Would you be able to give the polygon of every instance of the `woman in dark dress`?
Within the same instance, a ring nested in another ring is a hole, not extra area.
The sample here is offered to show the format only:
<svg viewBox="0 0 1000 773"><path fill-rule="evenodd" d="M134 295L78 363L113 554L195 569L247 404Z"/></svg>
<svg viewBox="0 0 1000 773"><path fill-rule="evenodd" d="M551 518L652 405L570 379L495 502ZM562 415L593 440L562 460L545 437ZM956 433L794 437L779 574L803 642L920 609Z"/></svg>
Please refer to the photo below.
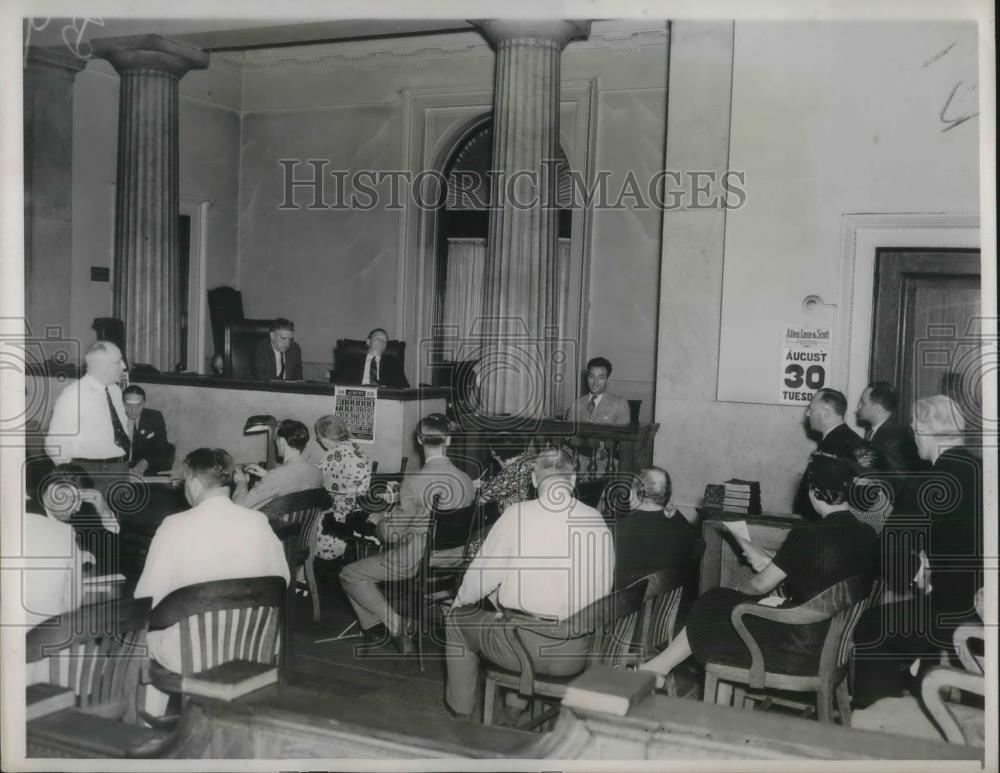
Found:
<svg viewBox="0 0 1000 773"><path fill-rule="evenodd" d="M920 476L915 488L920 517L890 517L883 532L886 586L894 593L895 601L870 609L863 615L855 631L855 706L863 709L880 698L899 696L904 689L915 689L922 670L939 662L941 650L951 652L953 631L961 623L978 620L973 599L983 583L983 488L982 459L963 446L965 423L957 404L942 394L916 402L912 426L919 456L933 465L931 471Z"/></svg>
<svg viewBox="0 0 1000 773"><path fill-rule="evenodd" d="M705 593L694 603L685 626L664 651L640 667L664 675L692 655L702 664L711 661L746 667L751 665L750 654L731 622L731 612L736 605L759 600L783 583L786 599L782 605L795 605L806 601L837 583L856 575L867 575L873 580L878 570L878 544L874 529L857 521L848 508L848 497L854 487L854 474L846 464L838 459L821 455L813 457L806 472L809 498L822 520L805 522L792 528L772 561L759 565L758 573L741 582L737 589L715 588ZM761 645L768 667L788 673L815 673L829 621L803 626L786 626L757 618L747 618L747 628Z"/></svg>

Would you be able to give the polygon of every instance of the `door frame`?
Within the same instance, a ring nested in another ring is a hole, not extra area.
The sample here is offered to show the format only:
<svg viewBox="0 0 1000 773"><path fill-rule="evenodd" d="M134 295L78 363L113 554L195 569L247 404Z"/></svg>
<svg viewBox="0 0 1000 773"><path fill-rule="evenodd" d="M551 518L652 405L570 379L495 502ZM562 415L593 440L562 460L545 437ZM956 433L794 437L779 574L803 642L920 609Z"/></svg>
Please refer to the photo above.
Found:
<svg viewBox="0 0 1000 773"><path fill-rule="evenodd" d="M869 376L871 380L883 380L895 385L903 406L913 403L913 389L917 384L907 384L907 374L911 373L915 351L907 351L906 339L909 332L907 322L910 300L906 284L907 275L914 274L924 277L970 277L974 274L981 284L981 252L972 248L954 248L945 252L938 248L924 249L881 247L876 250L876 290L873 301L873 314L872 343ZM893 355L876 362L876 355L880 350L884 353L892 351ZM898 281L898 285L889 285L887 273L892 273ZM965 336L970 331L957 331L958 335ZM899 267L893 266L896 262L905 264ZM894 328L885 323L895 322Z"/></svg>
<svg viewBox="0 0 1000 773"><path fill-rule="evenodd" d="M202 374L206 374L207 297L206 278L207 256L207 211L211 202L203 197L190 196L182 193L179 197L178 215L188 215L191 220L189 259L187 370Z"/></svg>
<svg viewBox="0 0 1000 773"><path fill-rule="evenodd" d="M891 213L875 214L848 213L843 216L841 234L841 269L838 329L845 332L835 344L835 383L841 384L851 406L868 384L873 327L876 250L880 247L911 248L917 249L938 248L945 250L969 248L981 249L980 220L979 215L942 213L906 214ZM859 429L852 409L845 419L854 429Z"/></svg>

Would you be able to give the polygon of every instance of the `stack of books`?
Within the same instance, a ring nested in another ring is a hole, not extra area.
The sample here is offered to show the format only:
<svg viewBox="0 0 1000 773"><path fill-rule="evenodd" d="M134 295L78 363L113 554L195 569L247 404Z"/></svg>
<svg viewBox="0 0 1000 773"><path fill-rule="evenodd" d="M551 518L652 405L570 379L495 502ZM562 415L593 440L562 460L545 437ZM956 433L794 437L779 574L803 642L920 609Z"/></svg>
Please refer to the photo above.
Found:
<svg viewBox="0 0 1000 773"><path fill-rule="evenodd" d="M738 479L732 479L725 482L725 493L723 509L728 512L756 515L762 513L761 503L760 484L756 481L749 481Z"/></svg>
<svg viewBox="0 0 1000 773"><path fill-rule="evenodd" d="M701 509L706 511L715 512L719 512L723 509L723 505L725 497L725 486L717 484L706 485Z"/></svg>

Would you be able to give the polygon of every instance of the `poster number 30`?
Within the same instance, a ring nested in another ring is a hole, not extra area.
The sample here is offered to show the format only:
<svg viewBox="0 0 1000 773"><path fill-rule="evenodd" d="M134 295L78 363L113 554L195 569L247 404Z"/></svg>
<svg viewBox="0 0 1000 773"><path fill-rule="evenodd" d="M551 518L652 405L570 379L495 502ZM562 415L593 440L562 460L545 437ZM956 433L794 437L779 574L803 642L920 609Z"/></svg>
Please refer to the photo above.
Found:
<svg viewBox="0 0 1000 773"><path fill-rule="evenodd" d="M781 377L778 403L784 405L803 405L810 402L815 392L826 385L831 347L831 330L827 328L814 328L807 326L789 326L784 329L782 344Z"/></svg>
<svg viewBox="0 0 1000 773"><path fill-rule="evenodd" d="M791 363L786 366L784 384L790 389L800 389L804 385L810 390L818 390L824 386L826 374L825 367L820 365L812 365L804 369L802 365Z"/></svg>

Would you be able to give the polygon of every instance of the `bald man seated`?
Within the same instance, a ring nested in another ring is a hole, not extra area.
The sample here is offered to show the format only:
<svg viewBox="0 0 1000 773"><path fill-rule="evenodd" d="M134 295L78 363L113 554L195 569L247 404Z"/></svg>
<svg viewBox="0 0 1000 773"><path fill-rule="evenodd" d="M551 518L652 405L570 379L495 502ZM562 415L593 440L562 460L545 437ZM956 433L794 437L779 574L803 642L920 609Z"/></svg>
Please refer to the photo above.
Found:
<svg viewBox="0 0 1000 773"><path fill-rule="evenodd" d="M616 514L614 529L616 564L615 588L621 590L646 575L666 569L687 570L692 566L692 554L698 538L698 533L692 522L679 510L671 505L672 483L669 474L663 469L655 466L641 470L632 483L627 512Z"/></svg>

